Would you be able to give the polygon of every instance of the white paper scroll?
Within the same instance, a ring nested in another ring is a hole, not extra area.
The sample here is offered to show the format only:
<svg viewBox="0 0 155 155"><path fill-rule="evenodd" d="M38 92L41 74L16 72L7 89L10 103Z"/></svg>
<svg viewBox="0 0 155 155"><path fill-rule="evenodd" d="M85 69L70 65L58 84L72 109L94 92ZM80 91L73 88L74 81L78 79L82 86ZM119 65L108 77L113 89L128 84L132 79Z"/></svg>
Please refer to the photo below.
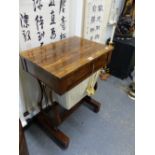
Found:
<svg viewBox="0 0 155 155"><path fill-rule="evenodd" d="M108 24L111 25L116 24L118 20L118 18L122 10L120 4L121 1L123 3L123 1L122 1L123 0L119 1L119 4L117 0L112 0L110 11L109 21Z"/></svg>
<svg viewBox="0 0 155 155"><path fill-rule="evenodd" d="M85 7L86 5L85 12L85 16L84 20L85 18L84 29L84 37L90 40L97 41L97 42L101 42L102 37L103 38L102 34L103 36L103 25L104 9L105 11L104 6L105 8L104 0L86 0Z"/></svg>
<svg viewBox="0 0 155 155"><path fill-rule="evenodd" d="M20 49L23 50L39 46L41 46L48 43L62 39L67 37L69 32L69 0L21 0L19 1L20 7L19 17L20 27Z"/></svg>

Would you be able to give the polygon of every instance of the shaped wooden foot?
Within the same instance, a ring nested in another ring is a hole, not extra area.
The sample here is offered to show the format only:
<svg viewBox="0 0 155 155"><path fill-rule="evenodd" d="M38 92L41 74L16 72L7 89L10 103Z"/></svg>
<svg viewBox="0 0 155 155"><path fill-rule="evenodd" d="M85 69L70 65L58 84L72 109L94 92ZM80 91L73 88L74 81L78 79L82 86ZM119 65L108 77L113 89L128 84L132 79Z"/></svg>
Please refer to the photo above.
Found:
<svg viewBox="0 0 155 155"><path fill-rule="evenodd" d="M55 128L52 124L52 120L49 118L48 117L45 113L41 112L36 116L36 119L35 119L38 125L45 130L46 134L48 134L48 136L49 136L62 148L66 149L68 147L69 143L69 138L62 132L56 127Z"/></svg>
<svg viewBox="0 0 155 155"><path fill-rule="evenodd" d="M85 104L88 108L92 110L96 113L99 112L101 104L95 100L88 96L87 95L84 99L84 101L88 104Z"/></svg>

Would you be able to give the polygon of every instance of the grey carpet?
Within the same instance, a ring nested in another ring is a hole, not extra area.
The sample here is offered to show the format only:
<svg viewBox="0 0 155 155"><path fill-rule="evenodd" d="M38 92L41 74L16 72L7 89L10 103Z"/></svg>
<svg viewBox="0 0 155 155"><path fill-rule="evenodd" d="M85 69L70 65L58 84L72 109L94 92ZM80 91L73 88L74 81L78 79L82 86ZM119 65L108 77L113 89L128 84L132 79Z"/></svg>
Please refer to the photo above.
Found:
<svg viewBox="0 0 155 155"><path fill-rule="evenodd" d="M60 127L63 132L70 137L70 144L68 149L64 150L60 149L43 131L34 124L29 128L25 131L29 151L30 155L134 155L135 145L135 106L134 102L128 97L125 91L130 81L129 79L121 80L111 76L107 81L98 81L98 89L96 95L93 97L97 100L102 103L100 112L96 114L94 113L84 106L82 106L65 121Z"/></svg>

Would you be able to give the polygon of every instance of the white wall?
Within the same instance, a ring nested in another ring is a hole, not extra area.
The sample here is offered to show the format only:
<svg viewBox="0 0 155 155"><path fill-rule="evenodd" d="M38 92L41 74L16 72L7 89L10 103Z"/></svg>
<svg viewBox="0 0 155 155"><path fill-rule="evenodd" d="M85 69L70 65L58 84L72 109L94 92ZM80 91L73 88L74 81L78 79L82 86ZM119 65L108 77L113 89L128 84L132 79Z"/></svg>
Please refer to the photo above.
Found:
<svg viewBox="0 0 155 155"><path fill-rule="evenodd" d="M70 15L70 36L76 35L78 36L82 36L82 32L83 16L83 9L84 5L82 4L84 4L84 0L71 0L70 5L71 14Z"/></svg>

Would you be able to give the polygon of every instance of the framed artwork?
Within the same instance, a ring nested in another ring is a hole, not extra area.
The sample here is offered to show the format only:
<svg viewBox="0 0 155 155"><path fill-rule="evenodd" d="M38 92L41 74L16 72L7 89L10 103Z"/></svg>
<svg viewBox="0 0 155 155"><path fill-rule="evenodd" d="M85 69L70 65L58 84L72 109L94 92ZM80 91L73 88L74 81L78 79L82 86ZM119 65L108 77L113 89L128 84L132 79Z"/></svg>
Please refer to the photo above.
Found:
<svg viewBox="0 0 155 155"><path fill-rule="evenodd" d="M104 0L85 0L85 4L84 21L84 25L83 36L84 38L98 42L101 42L101 40L103 33L103 24L104 20L103 22L104 9L105 3L104 5Z"/></svg>

